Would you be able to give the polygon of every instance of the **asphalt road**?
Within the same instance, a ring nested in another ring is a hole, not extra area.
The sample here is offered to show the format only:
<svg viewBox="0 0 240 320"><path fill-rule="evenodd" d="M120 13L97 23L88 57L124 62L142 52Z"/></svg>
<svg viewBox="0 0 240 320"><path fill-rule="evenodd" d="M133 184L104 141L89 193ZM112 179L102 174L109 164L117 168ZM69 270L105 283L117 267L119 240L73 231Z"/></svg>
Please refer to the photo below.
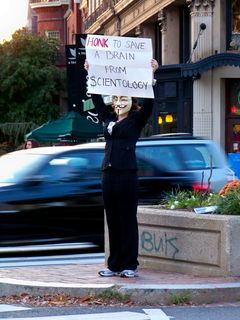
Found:
<svg viewBox="0 0 240 320"><path fill-rule="evenodd" d="M27 266L58 265L82 263L82 264L101 263L104 261L104 253L95 252L91 252L92 248L86 247L86 244L76 243L71 244L67 244L43 246L32 246L34 250L32 252L30 246L26 247L18 247L12 248L12 257L7 254L7 256L0 256L0 268L16 267ZM0 248L0 254L2 253Z"/></svg>
<svg viewBox="0 0 240 320"><path fill-rule="evenodd" d="M169 319L179 320L240 320L240 304L226 304L224 305L210 305L197 307L193 306L164 307L160 306L159 308L139 307L92 307L63 307L59 308L53 307L34 307L10 305L0 305L0 319L25 320L105 320L171 320Z"/></svg>

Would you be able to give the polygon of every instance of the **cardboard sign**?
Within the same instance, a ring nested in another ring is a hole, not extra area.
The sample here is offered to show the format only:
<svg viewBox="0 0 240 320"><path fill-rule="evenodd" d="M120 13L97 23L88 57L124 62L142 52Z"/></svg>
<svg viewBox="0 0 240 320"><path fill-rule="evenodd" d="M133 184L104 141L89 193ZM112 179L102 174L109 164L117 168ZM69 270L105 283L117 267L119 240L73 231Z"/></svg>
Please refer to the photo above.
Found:
<svg viewBox="0 0 240 320"><path fill-rule="evenodd" d="M151 39L143 38L122 37L102 35L87 35L86 44L86 57L89 65L88 76L88 93L92 93L110 95L140 97L147 97L152 98L154 97L152 85L152 81L153 77L151 65L152 53L152 43Z"/></svg>

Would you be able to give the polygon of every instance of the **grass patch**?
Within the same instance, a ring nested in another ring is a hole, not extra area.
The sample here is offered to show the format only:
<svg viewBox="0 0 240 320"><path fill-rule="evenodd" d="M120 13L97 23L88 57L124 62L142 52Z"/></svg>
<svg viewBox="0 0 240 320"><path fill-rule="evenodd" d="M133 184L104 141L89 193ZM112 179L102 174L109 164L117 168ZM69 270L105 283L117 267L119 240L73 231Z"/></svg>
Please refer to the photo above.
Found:
<svg viewBox="0 0 240 320"><path fill-rule="evenodd" d="M112 301L124 303L129 302L130 298L130 295L121 293L121 292L110 290L104 290L103 292L97 295L97 299L98 298L105 302L109 301L114 302Z"/></svg>
<svg viewBox="0 0 240 320"><path fill-rule="evenodd" d="M170 304L179 305L186 304L190 304L190 295L188 291L185 292L180 294L178 294L170 293Z"/></svg>

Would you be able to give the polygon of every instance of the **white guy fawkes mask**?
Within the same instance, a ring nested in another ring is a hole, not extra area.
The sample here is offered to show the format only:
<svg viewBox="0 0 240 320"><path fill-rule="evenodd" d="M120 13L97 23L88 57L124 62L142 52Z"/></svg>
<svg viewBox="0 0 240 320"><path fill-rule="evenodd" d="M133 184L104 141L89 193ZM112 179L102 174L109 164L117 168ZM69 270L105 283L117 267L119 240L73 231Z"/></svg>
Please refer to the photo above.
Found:
<svg viewBox="0 0 240 320"><path fill-rule="evenodd" d="M112 104L117 115L121 115L125 113L129 112L132 106L132 98L127 96L112 96Z"/></svg>

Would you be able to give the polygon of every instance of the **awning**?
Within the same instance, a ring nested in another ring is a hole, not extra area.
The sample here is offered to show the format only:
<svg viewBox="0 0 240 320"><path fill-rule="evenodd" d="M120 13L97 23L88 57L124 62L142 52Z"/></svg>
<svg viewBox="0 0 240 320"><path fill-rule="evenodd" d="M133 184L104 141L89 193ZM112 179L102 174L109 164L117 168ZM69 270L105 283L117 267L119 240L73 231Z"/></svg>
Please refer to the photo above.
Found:
<svg viewBox="0 0 240 320"><path fill-rule="evenodd" d="M240 53L220 53L205 58L198 61L194 63L182 64L181 67L181 72L183 77L191 77L200 75L204 72L208 71L210 69L222 66L231 66L240 67Z"/></svg>
<svg viewBox="0 0 240 320"><path fill-rule="evenodd" d="M29 139L33 138L41 142L57 142L68 141L72 142L75 141L77 142L86 141L90 139L95 139L103 135L103 129L101 124L96 124L82 116L78 113L73 111L68 113L64 116L56 120L50 121L46 123L27 134L24 138Z"/></svg>

